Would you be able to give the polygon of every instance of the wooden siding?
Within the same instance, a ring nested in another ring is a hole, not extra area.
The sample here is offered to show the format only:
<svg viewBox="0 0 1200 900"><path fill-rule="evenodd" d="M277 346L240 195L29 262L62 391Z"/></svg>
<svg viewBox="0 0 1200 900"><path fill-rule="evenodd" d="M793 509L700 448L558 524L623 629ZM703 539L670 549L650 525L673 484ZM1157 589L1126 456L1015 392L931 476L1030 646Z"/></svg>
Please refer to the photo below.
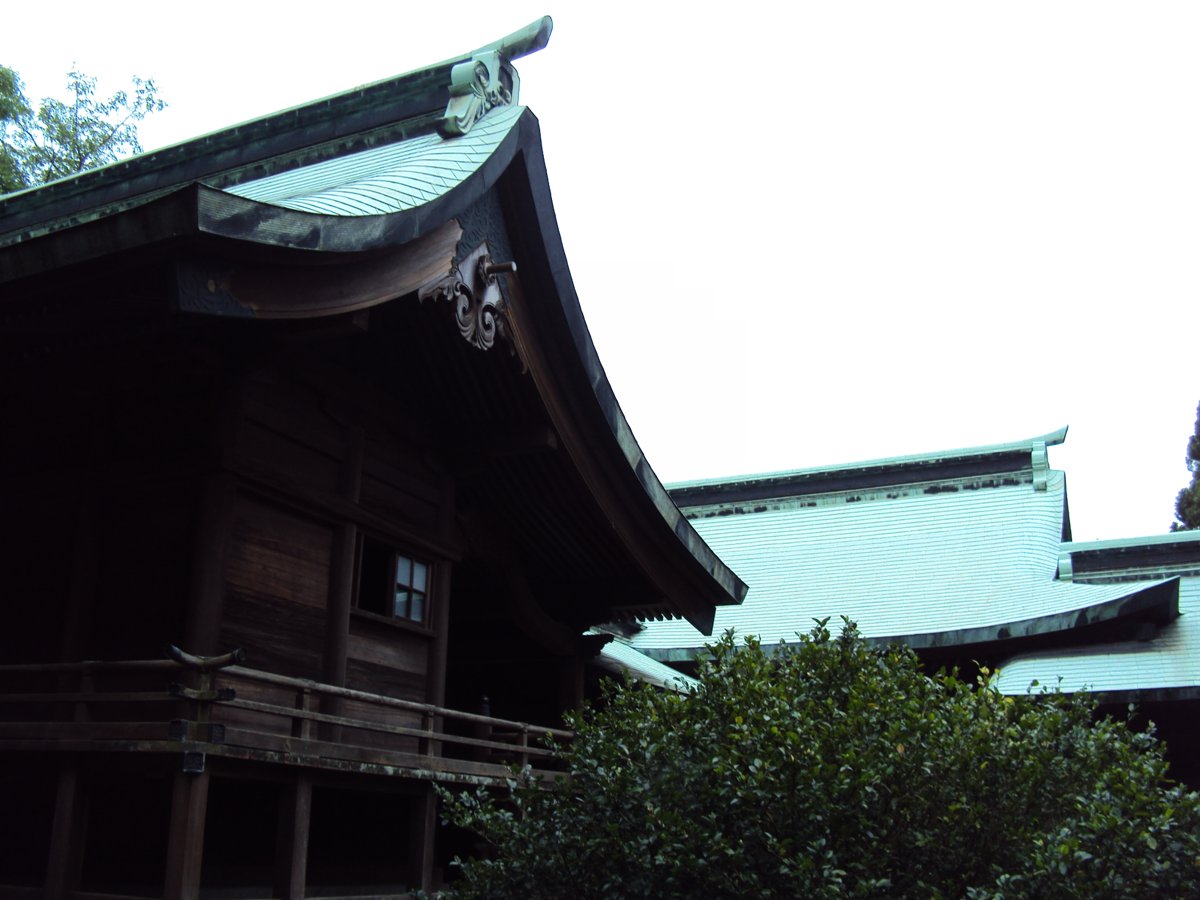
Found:
<svg viewBox="0 0 1200 900"><path fill-rule="evenodd" d="M319 678L321 674L333 530L328 526L242 495L236 503L226 570L226 599L222 629L222 644L228 647L242 647L253 666L299 677Z"/></svg>

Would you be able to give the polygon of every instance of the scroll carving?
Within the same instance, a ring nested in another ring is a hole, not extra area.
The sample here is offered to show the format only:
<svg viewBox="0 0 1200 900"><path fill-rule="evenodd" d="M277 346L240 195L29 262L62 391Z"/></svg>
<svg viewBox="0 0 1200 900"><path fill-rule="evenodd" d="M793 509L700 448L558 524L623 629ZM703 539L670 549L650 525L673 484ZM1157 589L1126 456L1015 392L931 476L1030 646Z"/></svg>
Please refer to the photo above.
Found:
<svg viewBox="0 0 1200 900"><path fill-rule="evenodd" d="M510 105L518 100L519 78L514 68L495 50L477 53L471 60L455 65L451 71L450 99L440 124L440 129L444 136L463 135L493 107Z"/></svg>
<svg viewBox="0 0 1200 900"><path fill-rule="evenodd" d="M515 262L497 263L492 260L486 242L473 251L448 275L419 292L418 297L422 301L429 297L436 301L448 301L453 304L457 326L462 337L473 346L481 350L489 350L494 344L497 337L509 341L505 303L497 277L501 274L517 271Z"/></svg>
<svg viewBox="0 0 1200 900"><path fill-rule="evenodd" d="M454 65L451 70L450 99L438 128L444 136L451 137L464 134L493 107L518 103L519 77L510 61L545 48L554 25L549 16L544 16L521 29L476 51L470 59Z"/></svg>

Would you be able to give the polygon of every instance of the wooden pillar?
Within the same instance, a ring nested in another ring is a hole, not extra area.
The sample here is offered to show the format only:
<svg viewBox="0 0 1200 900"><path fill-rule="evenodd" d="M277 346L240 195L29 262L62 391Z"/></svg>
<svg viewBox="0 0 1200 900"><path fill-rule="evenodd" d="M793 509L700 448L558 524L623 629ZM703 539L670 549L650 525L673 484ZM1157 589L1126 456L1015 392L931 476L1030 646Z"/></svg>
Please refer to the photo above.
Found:
<svg viewBox="0 0 1200 900"><path fill-rule="evenodd" d="M60 659L66 663L84 659L95 599L95 588L99 575L98 552L96 548L93 501L86 496L81 502L76 521L72 560L72 570L65 619L63 625Z"/></svg>
<svg viewBox="0 0 1200 900"><path fill-rule="evenodd" d="M449 561L442 561L437 564L434 571L433 596L434 600L431 611L431 625L434 630L434 634L428 666L426 689L426 701L435 705L445 706L445 699L449 633L451 590L451 565Z"/></svg>
<svg viewBox="0 0 1200 900"><path fill-rule="evenodd" d="M311 777L301 774L294 782L282 788L276 856L277 864L275 896L288 900L301 900L305 895L308 846L311 816L312 790Z"/></svg>
<svg viewBox="0 0 1200 900"><path fill-rule="evenodd" d="M59 773L47 866L45 897L50 900L68 897L78 886L86 840L87 810L86 798L77 764L69 760ZM95 537L94 502L86 495L81 501L76 520L71 579L59 656L64 663L78 661L84 658L94 605L99 566ZM63 691L90 690L88 676L59 675L59 686ZM87 715L86 704L62 707L61 714L77 721L86 721Z"/></svg>
<svg viewBox="0 0 1200 900"><path fill-rule="evenodd" d="M184 624L183 649L196 654L213 655L220 652L219 642L224 595L224 568L226 547L236 499L236 478L224 471L227 456L235 444L242 414L241 383L230 382L219 386L208 414L211 423L207 445L213 471L203 482L193 553L192 575Z"/></svg>
<svg viewBox="0 0 1200 900"><path fill-rule="evenodd" d="M49 852L45 894L46 900L59 900L70 895L78 886L81 871L87 824L87 806L78 768L74 763L69 763L60 773L59 777Z"/></svg>
<svg viewBox="0 0 1200 900"><path fill-rule="evenodd" d="M437 824L437 797L431 785L425 785L413 804L412 817L412 836L410 842L410 877L417 881L422 891L431 892L435 887L433 883L435 832Z"/></svg>
<svg viewBox="0 0 1200 900"><path fill-rule="evenodd" d="M200 512L193 554L193 565L183 641L184 649L195 654L212 655L218 652L224 589L224 569L225 549L232 516L236 490L233 476L221 473L209 476L205 482L200 504Z"/></svg>
<svg viewBox="0 0 1200 900"><path fill-rule="evenodd" d="M585 690L585 666L583 660L577 657L563 659L560 664L559 687L559 708L564 711L579 709L583 705Z"/></svg>
<svg viewBox="0 0 1200 900"><path fill-rule="evenodd" d="M322 679L327 683L340 686L345 685L350 615L353 599L353 589L357 547L357 527L351 523L341 523L335 531L332 552L330 581L327 608L326 643ZM343 499L356 503L360 496L365 443L365 433L361 427L351 427L347 432L345 453L339 473L338 492Z"/></svg>
<svg viewBox="0 0 1200 900"><path fill-rule="evenodd" d="M170 817L164 897L168 900L197 900L199 894L209 782L208 770L198 774L178 772L175 777Z"/></svg>

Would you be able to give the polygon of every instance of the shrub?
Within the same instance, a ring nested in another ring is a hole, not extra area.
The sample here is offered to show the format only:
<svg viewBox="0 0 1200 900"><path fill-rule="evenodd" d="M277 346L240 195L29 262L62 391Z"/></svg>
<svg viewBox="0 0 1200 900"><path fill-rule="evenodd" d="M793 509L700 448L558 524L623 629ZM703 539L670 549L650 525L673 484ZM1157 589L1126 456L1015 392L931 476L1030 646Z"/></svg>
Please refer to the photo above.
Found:
<svg viewBox="0 0 1200 900"><path fill-rule="evenodd" d="M613 687L596 707L575 716L576 740L564 751L571 776L549 791L518 775L501 798L482 791L445 796L447 820L477 832L492 848L487 858L464 861L454 894L461 897L1057 897L1200 896L1200 797L1170 784L1156 738L1110 718L1096 719L1091 701L1050 691L1012 698L999 693L987 671L972 685L951 674L924 675L914 652L902 646L872 647L849 621L837 637L821 621L809 635L769 656L753 638L738 647L730 633L711 646L696 689L682 696L632 682Z"/></svg>

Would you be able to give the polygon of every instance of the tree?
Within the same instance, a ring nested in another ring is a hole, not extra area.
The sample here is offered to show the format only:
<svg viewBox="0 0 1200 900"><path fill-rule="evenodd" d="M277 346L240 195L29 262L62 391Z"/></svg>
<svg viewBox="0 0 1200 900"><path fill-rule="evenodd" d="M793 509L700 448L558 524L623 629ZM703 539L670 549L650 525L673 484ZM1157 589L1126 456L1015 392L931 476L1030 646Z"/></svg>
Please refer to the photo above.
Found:
<svg viewBox="0 0 1200 900"><path fill-rule="evenodd" d="M1200 797L1166 781L1166 766L1155 738L1109 718L1097 720L1087 699L1048 692L1013 698L1000 695L988 670L972 685L951 674L924 675L911 649L869 647L850 622L836 638L822 622L810 635L769 657L753 639L738 648L729 634L711 647L712 659L701 666L700 688L681 696L630 682L609 692L602 705L575 717L576 739L564 752L571 777L550 791L516 776L500 801L483 790L444 796L447 821L477 831L492 849L486 858L465 861L454 894L463 897L972 897L1190 897L1200 895Z"/></svg>
<svg viewBox="0 0 1200 900"><path fill-rule="evenodd" d="M148 115L166 108L153 81L133 78L131 91L119 90L107 99L97 97L97 81L74 68L67 75L67 102L52 98L43 99L36 111L25 95L23 82L14 70L0 65L0 194L41 184L114 161L126 155L142 152L138 137L138 124Z"/></svg>
<svg viewBox="0 0 1200 900"><path fill-rule="evenodd" d="M1175 511L1176 520L1171 525L1171 532L1200 529L1200 406L1198 406L1195 431L1188 441L1186 453L1186 465L1192 476L1191 483L1180 491L1176 498Z"/></svg>

